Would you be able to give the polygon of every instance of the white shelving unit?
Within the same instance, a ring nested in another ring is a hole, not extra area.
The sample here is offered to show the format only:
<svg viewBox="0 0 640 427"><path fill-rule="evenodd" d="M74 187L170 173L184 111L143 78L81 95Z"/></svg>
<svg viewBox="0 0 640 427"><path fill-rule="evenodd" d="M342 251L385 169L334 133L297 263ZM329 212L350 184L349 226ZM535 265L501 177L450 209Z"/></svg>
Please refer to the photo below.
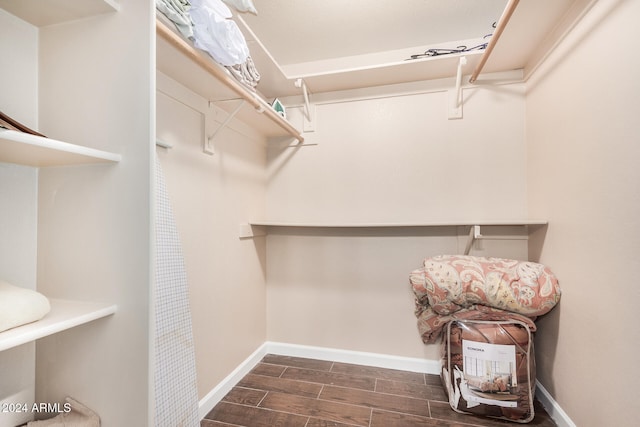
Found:
<svg viewBox="0 0 640 427"><path fill-rule="evenodd" d="M118 162L122 159L120 155L73 144L17 131L0 129L0 162L11 163L38 167L110 162Z"/></svg>
<svg viewBox="0 0 640 427"><path fill-rule="evenodd" d="M3 231L5 261L0 274L29 279L17 281L37 287L48 298L52 309L41 319L0 332L0 362L8 377L0 383L3 395L0 400L5 403L17 398L25 402L33 402L37 392L44 401L52 401L55 387L73 391L75 382L48 381L53 371L68 371L78 368L78 362L72 358L91 360L104 351L93 345L56 348L56 344L73 340L83 333L79 327L112 316L122 302L100 288L83 277L78 266L89 265L78 256L77 263L59 264L61 270L52 275L48 268L37 269L48 262L55 264L60 253L78 246L70 231L68 239L51 235L101 223L93 213L82 209L92 203L78 194L87 187L96 191L96 200L104 201L102 194L107 186L103 184L114 175L121 175L121 167L108 170L122 160L121 154L92 148L92 141L69 142L73 133L46 123L60 123L57 117L86 107L85 98L91 96L87 84L79 102L70 107L76 94L68 89L63 97L57 97L47 90L52 88L82 86L82 78L56 75L58 68L49 65L55 61L63 68L79 57L91 64L91 58L79 48L69 56L64 55L67 39L64 30L71 30L69 37L82 41L79 29L93 17L107 19L120 8L117 0L0 0L3 26L8 24L3 47L21 51L5 64L3 77L12 90L7 91L0 107L19 121L27 120L32 127L39 124L48 129L43 133L54 138L0 128L0 164L21 166L3 168L4 185L1 203L7 213L1 225L12 227L24 214L25 226ZM0 425L21 425L34 418L34 414L22 413L3 418ZM55 207L47 206L47 195L57 191L65 193L64 183L73 186L69 197L56 200ZM80 401L105 382L99 375L90 374L92 383L101 385L85 387L86 393L78 393ZM91 187L85 178L96 172L92 166L80 168L64 166L107 165L100 174ZM98 260L103 258L91 243L80 242L81 251ZM23 243L31 250L13 257L12 247ZM53 217L69 218L70 214L75 215L69 230ZM54 189L52 176L62 176L63 184ZM93 127L83 134L100 133L101 127ZM53 108L48 101L48 97L58 99ZM86 114L99 113L101 109L92 109ZM78 129L90 124L76 122ZM58 334L54 341L42 339ZM119 321L113 318L110 328ZM22 270L29 271L24 274L14 272ZM11 379L20 377L19 383Z"/></svg>
<svg viewBox="0 0 640 427"><path fill-rule="evenodd" d="M37 167L101 163L115 163L121 160L120 155L18 131L0 129L0 162ZM78 301L50 299L51 311L41 320L14 328L0 333L0 351L6 350L113 314L117 311L117 305Z"/></svg>
<svg viewBox="0 0 640 427"><path fill-rule="evenodd" d="M21 381L1 380L2 403L19 397L22 402L57 402L67 394L96 410L106 425L146 425L148 417L148 306L148 265L122 266L129 259L147 260L149 249L148 239L131 239L131 230L148 230L151 214L142 199L147 197L152 134L148 121L153 110L144 96L150 96L153 78L150 72L152 3L129 7L117 0L0 0L3 49L16 53L0 73L8 87L0 107L4 113L46 135L0 129L0 159L3 182L0 203L5 213L0 228L14 227L2 235L4 261L0 275L35 289L50 299L51 311L40 320L0 332L0 368ZM124 383L133 391L131 396L104 396L103 390L121 388ZM1 425L22 425L36 416L28 412L15 419L2 419ZM125 63L131 70L118 75ZM119 152L126 147L126 158ZM87 334L96 339L89 343ZM16 246L15 260L11 249Z"/></svg>
<svg viewBox="0 0 640 427"><path fill-rule="evenodd" d="M41 320L4 331L0 333L0 351L6 350L89 322L112 315L118 310L116 305L87 302L52 299L50 299L51 311Z"/></svg>

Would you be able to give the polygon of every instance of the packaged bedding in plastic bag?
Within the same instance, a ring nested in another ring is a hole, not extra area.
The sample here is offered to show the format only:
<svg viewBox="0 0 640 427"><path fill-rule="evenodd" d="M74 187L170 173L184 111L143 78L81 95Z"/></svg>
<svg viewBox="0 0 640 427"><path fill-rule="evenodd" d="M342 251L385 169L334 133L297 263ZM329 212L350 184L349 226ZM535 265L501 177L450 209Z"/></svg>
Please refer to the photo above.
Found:
<svg viewBox="0 0 640 427"><path fill-rule="evenodd" d="M530 422L534 418L535 362L532 334L526 324L518 321L457 320L450 322L447 326L442 344L442 367L441 378L452 409L460 413L466 413L524 423Z"/></svg>

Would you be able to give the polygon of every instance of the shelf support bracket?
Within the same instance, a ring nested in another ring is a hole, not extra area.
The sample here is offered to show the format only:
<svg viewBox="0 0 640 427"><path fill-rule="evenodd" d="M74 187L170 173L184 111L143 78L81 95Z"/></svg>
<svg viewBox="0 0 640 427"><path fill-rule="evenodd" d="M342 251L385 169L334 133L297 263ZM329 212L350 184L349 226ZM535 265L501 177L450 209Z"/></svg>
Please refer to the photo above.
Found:
<svg viewBox="0 0 640 427"><path fill-rule="evenodd" d="M244 105L246 101L242 99L236 108L232 111L218 128L211 134L206 136L204 143L203 152L210 155L214 155L213 141L220 131L224 129L229 124Z"/></svg>
<svg viewBox="0 0 640 427"><path fill-rule="evenodd" d="M470 230L466 245L464 252L464 255L469 255L472 245L475 240L483 238L481 231L480 225L473 225Z"/></svg>
<svg viewBox="0 0 640 427"><path fill-rule="evenodd" d="M518 235L485 235L481 234L481 225L472 225L468 236L467 241L464 252L464 255L468 255L474 242L478 240L528 240L528 236ZM526 228L526 224L521 224L525 225Z"/></svg>
<svg viewBox="0 0 640 427"><path fill-rule="evenodd" d="M459 58L457 70L456 81L456 88L448 91L449 104L448 119L462 119L462 107L463 103L462 88L462 68L467 64L467 60L465 56Z"/></svg>
<svg viewBox="0 0 640 427"><path fill-rule="evenodd" d="M253 225L248 223L240 223L239 226L239 239L247 239L257 237L266 236L267 232L266 231L266 227L257 225Z"/></svg>
<svg viewBox="0 0 640 427"><path fill-rule="evenodd" d="M315 112L313 106L310 102L309 93L306 84L302 78L295 79L295 86L302 89L302 94L304 99L303 112L304 117L303 120L303 131L308 132L312 132L315 130L314 121Z"/></svg>

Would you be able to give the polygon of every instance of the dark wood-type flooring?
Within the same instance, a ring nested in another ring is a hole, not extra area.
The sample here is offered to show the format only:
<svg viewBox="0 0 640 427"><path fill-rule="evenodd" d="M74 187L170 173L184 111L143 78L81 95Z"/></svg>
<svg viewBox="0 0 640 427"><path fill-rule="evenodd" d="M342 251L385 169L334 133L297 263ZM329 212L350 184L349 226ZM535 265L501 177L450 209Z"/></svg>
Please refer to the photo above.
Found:
<svg viewBox="0 0 640 427"><path fill-rule="evenodd" d="M201 427L233 427L237 426L256 427L411 427L426 426L449 427L494 426L519 425L511 422L455 413L450 407L440 381L440 376L405 371L286 356L268 355L230 391L201 422ZM541 405L536 401L535 419L527 425L539 427L551 427L555 425Z"/></svg>

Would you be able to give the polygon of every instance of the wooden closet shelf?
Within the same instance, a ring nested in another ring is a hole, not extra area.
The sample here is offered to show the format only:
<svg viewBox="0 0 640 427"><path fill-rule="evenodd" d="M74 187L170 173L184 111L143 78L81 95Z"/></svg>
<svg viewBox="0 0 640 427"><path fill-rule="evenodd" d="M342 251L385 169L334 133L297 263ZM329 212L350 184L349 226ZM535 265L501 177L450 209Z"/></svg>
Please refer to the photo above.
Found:
<svg viewBox="0 0 640 427"><path fill-rule="evenodd" d="M4 331L0 333L0 352L68 329L114 314L118 310L116 305L54 299L50 299L51 311L41 320Z"/></svg>
<svg viewBox="0 0 640 427"><path fill-rule="evenodd" d="M120 155L44 137L16 131L0 129L0 162L40 167L109 162L118 162L122 159Z"/></svg>
<svg viewBox="0 0 640 427"><path fill-rule="evenodd" d="M230 112L237 106L237 102L232 102L242 99L252 108L242 108L237 117L241 120L268 137L281 136L291 136L301 142L304 140L299 130L272 109L270 105L255 92L246 87L239 82L222 66L217 63L205 52L198 49L191 43L171 28L171 24L166 24L159 15L156 20L156 34L161 37L156 38L156 69L209 101L217 102L220 107Z"/></svg>

